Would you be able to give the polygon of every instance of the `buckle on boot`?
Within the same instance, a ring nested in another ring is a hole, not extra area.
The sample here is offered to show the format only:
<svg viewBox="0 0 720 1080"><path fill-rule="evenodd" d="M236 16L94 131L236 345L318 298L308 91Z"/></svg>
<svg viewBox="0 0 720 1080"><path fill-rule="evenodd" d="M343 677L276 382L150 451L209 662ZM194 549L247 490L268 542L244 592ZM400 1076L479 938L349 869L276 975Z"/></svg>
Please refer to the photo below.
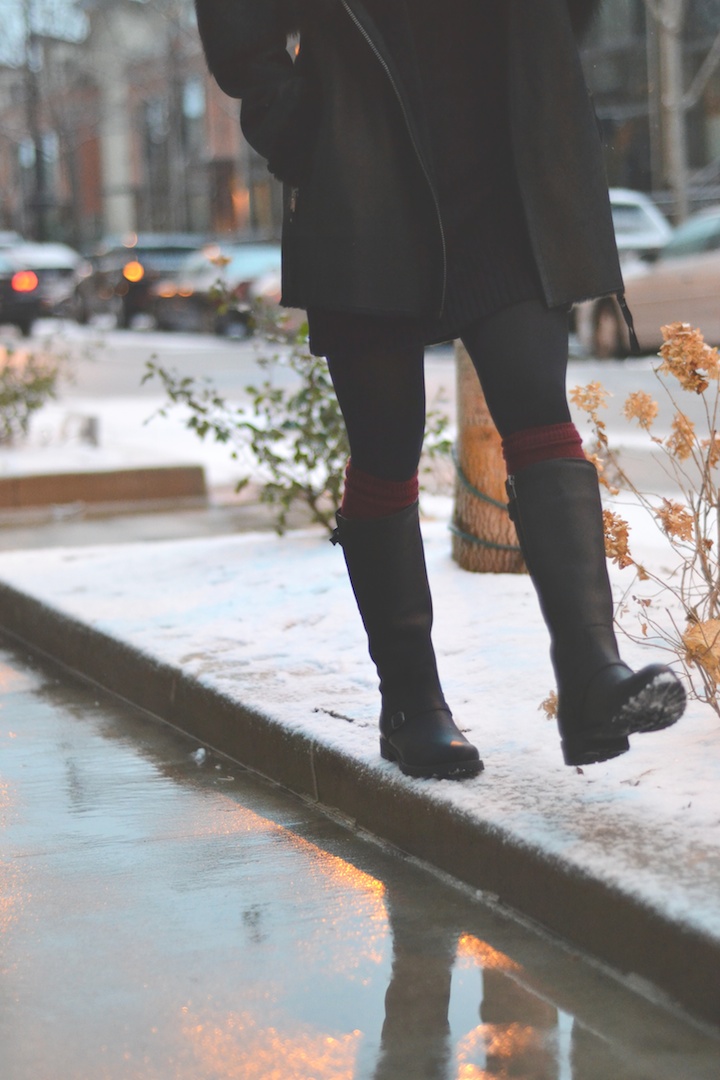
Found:
<svg viewBox="0 0 720 1080"><path fill-rule="evenodd" d="M396 731L406 723L406 717L403 711L399 711L390 716L390 727L392 731Z"/></svg>

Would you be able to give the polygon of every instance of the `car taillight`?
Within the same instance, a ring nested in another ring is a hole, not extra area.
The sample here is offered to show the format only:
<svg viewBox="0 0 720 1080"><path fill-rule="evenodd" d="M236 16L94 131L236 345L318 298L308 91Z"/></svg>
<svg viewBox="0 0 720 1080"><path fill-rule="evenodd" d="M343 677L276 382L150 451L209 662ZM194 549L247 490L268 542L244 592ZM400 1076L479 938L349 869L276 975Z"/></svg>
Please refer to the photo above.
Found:
<svg viewBox="0 0 720 1080"><path fill-rule="evenodd" d="M37 288L38 284L38 276L32 271L27 270L25 271L19 271L14 274L11 280L11 286L14 291L26 293L31 292Z"/></svg>
<svg viewBox="0 0 720 1080"><path fill-rule="evenodd" d="M145 271L141 263L136 260L132 260L123 266L123 277L128 281L132 283L138 282L144 277Z"/></svg>

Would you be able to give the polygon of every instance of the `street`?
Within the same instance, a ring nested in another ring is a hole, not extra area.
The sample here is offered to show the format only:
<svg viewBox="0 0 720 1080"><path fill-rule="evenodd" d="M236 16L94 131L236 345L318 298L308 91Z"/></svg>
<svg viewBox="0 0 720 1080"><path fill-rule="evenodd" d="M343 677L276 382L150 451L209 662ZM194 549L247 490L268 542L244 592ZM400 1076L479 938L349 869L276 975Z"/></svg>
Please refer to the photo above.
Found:
<svg viewBox="0 0 720 1080"><path fill-rule="evenodd" d="M211 335L159 332L150 330L121 330L78 326L72 322L44 320L38 324L30 343L66 358L71 380L66 382L62 392L63 398L106 399L114 397L158 397L160 387L155 380L141 385L148 360L196 379L210 378L220 393L235 401L246 398L245 387L259 378L258 358L282 354L287 347L274 345L259 339L238 342ZM629 393L638 390L649 393L658 399L660 410L657 423L659 429L669 431L673 410L660 393L653 370L660 360L653 355L619 361L580 358L572 350L568 373L568 387L600 381L611 394L607 411L601 414L611 428L633 430L621 416L622 404ZM429 349L426 355L426 372L429 404L445 400L448 416L454 417L454 367L452 346L446 345ZM696 394L677 390L676 400L692 420L701 424L704 416L702 401ZM279 380L293 378L279 366L275 369Z"/></svg>
<svg viewBox="0 0 720 1080"><path fill-rule="evenodd" d="M0 652L0 683L3 688L0 910L3 950L3 1007L0 1011L0 1072L5 1080L271 1080L485 1080L515 1077L554 1080L716 1080L718 1042L548 938L486 905L480 897L354 830L114 698L6 646Z"/></svg>
<svg viewBox="0 0 720 1080"><path fill-rule="evenodd" d="M258 385L268 376L256 361L287 352L287 346L277 346L258 339L239 343L209 335L164 333L147 330L120 330L78 326L72 322L40 322L29 345L63 358L64 377L61 383L58 403L47 407L34 419L34 429L48 450L60 450L68 428L73 432L72 418L93 416L98 425L100 448L110 446L143 464L160 456L165 461L190 461L204 464L211 489L230 491L239 477L252 470L252 463L241 455L240 463L232 461L227 447L200 440L185 427L185 415L181 409L170 409L165 417L155 415L166 400L158 378L142 383L148 360L183 377L199 380L209 379L220 395L236 405L248 401L247 385ZM663 494L676 488L663 469L661 457L647 433L621 415L624 402L632 391L649 393L658 403L659 411L652 433L667 438L676 408L681 408L698 427L700 438L709 435L704 397L680 389L675 380L664 380L674 396L675 404L668 398L653 371L660 361L652 356L610 362L581 358L571 351L567 383L569 389L599 381L609 393L606 408L600 410L613 446L622 448L621 460L639 489ZM427 407L444 413L453 427L455 420L455 367L453 349L450 345L429 349L426 354ZM296 377L283 362L272 367L272 383L285 389L297 384ZM573 417L585 439L591 436L585 415L573 406ZM448 473L448 494L451 487L451 469Z"/></svg>

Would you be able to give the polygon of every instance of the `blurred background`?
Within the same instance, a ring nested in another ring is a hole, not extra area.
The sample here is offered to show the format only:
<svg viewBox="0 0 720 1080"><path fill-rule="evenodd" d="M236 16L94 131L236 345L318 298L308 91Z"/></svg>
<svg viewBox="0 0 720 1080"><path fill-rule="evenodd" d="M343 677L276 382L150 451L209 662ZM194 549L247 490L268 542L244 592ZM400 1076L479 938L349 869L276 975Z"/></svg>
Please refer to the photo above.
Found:
<svg viewBox="0 0 720 1080"><path fill-rule="evenodd" d="M209 330L243 337L250 323L253 281L262 276L264 296L276 298L282 194L265 165L243 139L238 122L238 103L226 98L208 76L196 29L192 0L3 0L3 31L0 54L0 319L28 333L38 315L61 314L86 323L99 314L112 314L120 327L143 315L162 329ZM675 227L694 214L720 205L720 0L607 0L583 47L583 60L600 124L622 256L655 260ZM579 320L587 349L612 356L623 352L622 325L616 310L606 306ZM221 276L228 295L236 294L235 309L217 319L213 295L206 295L218 269L239 255L235 245L262 242L271 246L245 266ZM204 266L189 257L199 249L206 252ZM706 251L714 241L703 236L696 244Z"/></svg>
<svg viewBox="0 0 720 1080"><path fill-rule="evenodd" d="M32 239L61 241L82 249L108 235L142 232L277 235L281 206L277 186L239 133L236 103L223 96L206 74L191 0L3 0L3 34L0 43L0 228ZM673 221L720 197L720 0L605 0L601 15L584 47L584 61L602 130L610 184L650 193Z"/></svg>

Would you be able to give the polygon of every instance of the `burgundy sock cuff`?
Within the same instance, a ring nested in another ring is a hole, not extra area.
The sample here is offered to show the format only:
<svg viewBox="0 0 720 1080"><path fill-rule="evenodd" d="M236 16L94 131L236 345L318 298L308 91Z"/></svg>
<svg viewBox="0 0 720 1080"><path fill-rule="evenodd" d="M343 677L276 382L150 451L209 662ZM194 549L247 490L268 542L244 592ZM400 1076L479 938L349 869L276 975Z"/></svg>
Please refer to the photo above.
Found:
<svg viewBox="0 0 720 1080"><path fill-rule="evenodd" d="M502 446L508 475L513 475L521 469L533 463L560 458L585 458L581 436L572 422L529 428L512 434L503 439Z"/></svg>
<svg viewBox="0 0 720 1080"><path fill-rule="evenodd" d="M343 517L350 519L366 519L388 516L398 512L417 501L419 490L418 474L405 481L398 481L375 477L354 467L349 460L346 468L344 492L340 511Z"/></svg>

